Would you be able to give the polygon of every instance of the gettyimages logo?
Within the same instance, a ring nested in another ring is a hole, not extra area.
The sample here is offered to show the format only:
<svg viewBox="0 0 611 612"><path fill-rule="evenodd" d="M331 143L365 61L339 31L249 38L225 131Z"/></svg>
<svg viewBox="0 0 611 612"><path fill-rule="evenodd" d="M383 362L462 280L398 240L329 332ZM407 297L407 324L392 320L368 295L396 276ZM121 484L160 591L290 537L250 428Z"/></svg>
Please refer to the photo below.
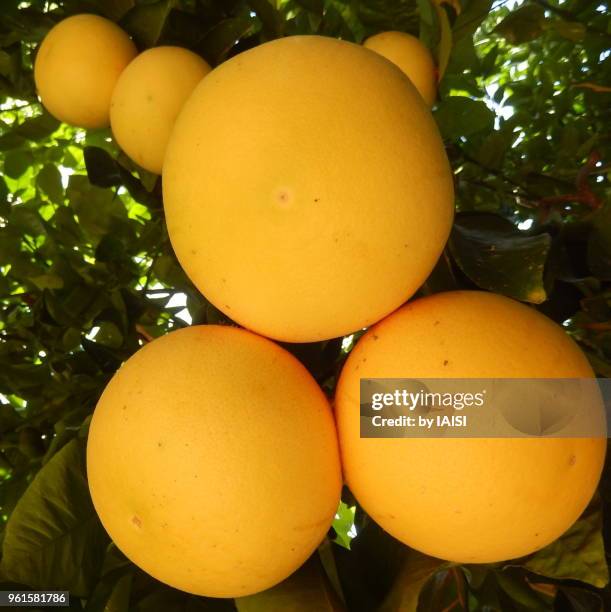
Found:
<svg viewBox="0 0 611 612"><path fill-rule="evenodd" d="M611 402L611 383L606 379L361 379L360 399L361 437L513 437L595 437L606 436L606 411Z"/></svg>

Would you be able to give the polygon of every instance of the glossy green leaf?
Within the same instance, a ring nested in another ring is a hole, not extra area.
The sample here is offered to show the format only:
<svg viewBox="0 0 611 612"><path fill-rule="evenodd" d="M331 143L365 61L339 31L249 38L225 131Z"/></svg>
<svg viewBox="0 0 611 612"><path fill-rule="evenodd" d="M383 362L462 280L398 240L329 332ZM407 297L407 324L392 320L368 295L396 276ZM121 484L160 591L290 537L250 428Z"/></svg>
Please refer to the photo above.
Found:
<svg viewBox="0 0 611 612"><path fill-rule="evenodd" d="M464 273L480 288L499 293L524 301L540 304L546 297L543 274L551 240L548 234L529 235L521 232L508 221L496 215L480 213L459 215L456 219L449 244L453 256Z"/></svg>
<svg viewBox="0 0 611 612"><path fill-rule="evenodd" d="M247 13L236 17L228 18L220 22L209 30L205 35L200 46L201 54L214 66L222 62L226 57L229 52L241 38L245 37L253 31L254 25L253 17Z"/></svg>
<svg viewBox="0 0 611 612"><path fill-rule="evenodd" d="M13 512L7 525L3 544L0 571L7 579L39 589L68 589L74 597L87 596L99 571L104 549L109 541L98 520L89 495L84 468L84 449L82 443L75 441L68 444L41 469L19 501Z"/></svg>
<svg viewBox="0 0 611 612"><path fill-rule="evenodd" d="M155 2L144 4L139 4L135 6L125 15L121 22L123 26L134 38L141 47L147 48L156 45L160 38L171 10L176 5L176 0L159 0Z"/></svg>
<svg viewBox="0 0 611 612"><path fill-rule="evenodd" d="M528 558L524 563L524 567L535 573L549 578L578 580L592 585L600 589L609 583L609 571L601 532L602 522L602 516L599 503L594 503L574 525L560 538L540 551Z"/></svg>
<svg viewBox="0 0 611 612"><path fill-rule="evenodd" d="M466 137L481 131L491 129L494 121L494 115L484 102L478 101L465 97L454 96L442 100L435 111L434 116L438 124L443 137L449 140L454 140L460 137Z"/></svg>

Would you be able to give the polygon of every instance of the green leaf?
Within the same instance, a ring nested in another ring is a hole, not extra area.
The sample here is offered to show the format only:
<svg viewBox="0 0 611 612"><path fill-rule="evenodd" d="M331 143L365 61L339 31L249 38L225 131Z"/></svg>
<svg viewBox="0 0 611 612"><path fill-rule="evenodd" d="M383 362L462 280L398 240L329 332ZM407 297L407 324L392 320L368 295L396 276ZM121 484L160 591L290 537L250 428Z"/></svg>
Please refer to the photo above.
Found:
<svg viewBox="0 0 611 612"><path fill-rule="evenodd" d="M13 130L15 134L36 142L42 140L56 131L60 127L60 122L49 114L45 112L44 114L28 119Z"/></svg>
<svg viewBox="0 0 611 612"><path fill-rule="evenodd" d="M511 13L496 27L494 31L502 36L511 44L519 44L528 42L540 36L544 32L545 13L544 8L537 4L526 4Z"/></svg>
<svg viewBox="0 0 611 612"><path fill-rule="evenodd" d="M64 197L64 192L60 173L56 166L47 163L39 172L36 178L38 188L44 192L52 202L61 203Z"/></svg>
<svg viewBox="0 0 611 612"><path fill-rule="evenodd" d="M44 274L38 276L29 278L29 280L41 290L46 289L61 289L64 285L63 278L55 274Z"/></svg>
<svg viewBox="0 0 611 612"><path fill-rule="evenodd" d="M416 612L421 591L433 574L443 568L447 563L438 559L425 555L415 550L409 549L399 573L379 612Z"/></svg>
<svg viewBox="0 0 611 612"><path fill-rule="evenodd" d="M93 185L104 188L120 185L122 181L120 167L116 161L107 151L99 147L88 146L84 149L83 153L89 179Z"/></svg>
<svg viewBox="0 0 611 612"><path fill-rule="evenodd" d="M597 588L604 588L609 583L609 573L602 534L602 513L599 501L595 501L585 512L582 516L566 533L557 540L528 558L523 564L525 568L535 573L549 578L578 580L592 585Z"/></svg>
<svg viewBox="0 0 611 612"><path fill-rule="evenodd" d="M267 0L248 0L248 4L256 14L261 21L266 38L269 40L276 38L282 35L284 22L281 16L272 4Z"/></svg>
<svg viewBox="0 0 611 612"><path fill-rule="evenodd" d="M437 12L440 28L440 39L437 51L437 60L438 80L442 79L446 71L453 45L452 35L452 31L448 15L444 9L436 4Z"/></svg>
<svg viewBox="0 0 611 612"><path fill-rule="evenodd" d="M234 45L241 39L251 33L254 27L254 19L247 13L240 16L226 19L217 24L206 33L200 46L200 50L202 54L212 66L215 66L223 61Z"/></svg>
<svg viewBox="0 0 611 612"><path fill-rule="evenodd" d="M113 323L105 320L104 322L98 323L99 329L95 337L95 342L111 348L118 348L122 346L123 342L123 335L117 326Z"/></svg>
<svg viewBox="0 0 611 612"><path fill-rule="evenodd" d="M350 550L350 546L353 536L348 534L354 529L354 523L356 506L348 506L345 502L341 501L335 518L333 522L333 529L335 530L337 537L334 541L345 548Z"/></svg>
<svg viewBox="0 0 611 612"><path fill-rule="evenodd" d="M557 609L563 609L559 607L563 602L561 597L565 597L571 607L570 610L573 612L605 612L601 598L598 594L589 590L563 585L559 590L560 595L557 599Z"/></svg>
<svg viewBox="0 0 611 612"><path fill-rule="evenodd" d="M457 17L453 27L453 36L455 43L464 38L471 38L482 22L487 17L490 12L492 0L470 0ZM465 5L464 0L461 5Z"/></svg>
<svg viewBox="0 0 611 612"><path fill-rule="evenodd" d="M132 591L133 571L133 566L128 565L116 568L106 573L96 587L87 603L84 612L129 612L129 602Z"/></svg>
<svg viewBox="0 0 611 612"><path fill-rule="evenodd" d="M318 15L322 16L324 11L324 0L295 0L297 4L305 9Z"/></svg>
<svg viewBox="0 0 611 612"><path fill-rule="evenodd" d="M93 0L95 6L97 6L100 11L104 16L113 21L118 21L132 8L136 5L136 0Z"/></svg>
<svg viewBox="0 0 611 612"><path fill-rule="evenodd" d="M558 19L546 22L547 28L549 30L554 31L561 36L573 42L579 42L583 40L587 33L587 28L583 23L571 21L566 21Z"/></svg>
<svg viewBox="0 0 611 612"><path fill-rule="evenodd" d="M547 298L544 286L544 270L552 238L547 234L529 235L518 230L512 223L497 215L485 213L462 213L456 219L449 243L452 255L464 273L480 288L499 293L524 301L539 304Z"/></svg>
<svg viewBox="0 0 611 612"><path fill-rule="evenodd" d="M463 568L447 563L437 570L425 584L420 592L417 609L421 612L427 612L431 610L453 610L465 612L471 608L467 606L467 602L469 594L467 580Z"/></svg>
<svg viewBox="0 0 611 612"><path fill-rule="evenodd" d="M162 282L168 286L174 287L186 284L186 275L174 257L168 254L157 258L153 266L153 271L156 277Z"/></svg>
<svg viewBox="0 0 611 612"><path fill-rule="evenodd" d="M162 34L168 17L177 0L159 0L159 1L147 4L140 4L131 9L122 20L121 24L124 29L133 36L139 46L146 48L151 47L157 44Z"/></svg>
<svg viewBox="0 0 611 612"><path fill-rule="evenodd" d="M494 114L483 102L460 96L453 96L445 99L440 103L434 114L443 137L449 140L454 140L462 136L466 137L484 130L491 131L494 123Z"/></svg>
<svg viewBox="0 0 611 612"><path fill-rule="evenodd" d="M125 209L120 199L114 195L112 191L91 185L87 177L79 175L71 175L67 190L67 196L73 210L78 216L81 225L97 242L104 235L109 232L113 219L123 219L127 217Z"/></svg>
<svg viewBox="0 0 611 612"><path fill-rule="evenodd" d="M99 522L89 495L84 466L85 456L84 443L74 440L61 449L38 473L17 504L7 524L0 570L6 579L37 589L68 589L74 597L84 597L89 593L99 573L104 551L108 542L107 536Z"/></svg>
<svg viewBox="0 0 611 612"><path fill-rule="evenodd" d="M277 610L284 612L335 612L340 610L338 598L331 588L317 555L314 555L298 570L294 574L278 585L260 593L246 597L236 598L235 602L238 612L269 612Z"/></svg>
<svg viewBox="0 0 611 612"><path fill-rule="evenodd" d="M16 151L9 151L4 157L4 174L11 178L16 179L23 175L33 162L33 155L28 151L14 150Z"/></svg>
<svg viewBox="0 0 611 612"><path fill-rule="evenodd" d="M515 602L524 610L530 610L534 612L548 612L553 604L549 596L545 596L532 589L525 576L520 572L511 571L515 568L507 568L504 570L495 570L494 575L501 589Z"/></svg>
<svg viewBox="0 0 611 612"><path fill-rule="evenodd" d="M33 236L41 235L45 233L45 229L42 218L40 216L36 211L24 204L20 204L12 206L9 220L12 228L17 229L24 233Z"/></svg>

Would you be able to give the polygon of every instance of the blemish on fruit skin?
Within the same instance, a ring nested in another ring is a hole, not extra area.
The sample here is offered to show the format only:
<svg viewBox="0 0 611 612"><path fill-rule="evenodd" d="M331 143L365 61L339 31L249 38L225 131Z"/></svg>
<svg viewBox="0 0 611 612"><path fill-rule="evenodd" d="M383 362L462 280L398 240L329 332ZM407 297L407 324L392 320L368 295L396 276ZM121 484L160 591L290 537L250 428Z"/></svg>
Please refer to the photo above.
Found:
<svg viewBox="0 0 611 612"><path fill-rule="evenodd" d="M373 334L373 340L376 341L379 339L379 336L375 334Z"/></svg>
<svg viewBox="0 0 611 612"><path fill-rule="evenodd" d="M127 405L123 405L122 409L125 410L127 409Z"/></svg>
<svg viewBox="0 0 611 612"><path fill-rule="evenodd" d="M139 529L142 527L142 520L137 515L133 515L131 519L132 524Z"/></svg>
<svg viewBox="0 0 611 612"><path fill-rule="evenodd" d="M447 366L449 362L447 359L443 361L443 365L446 366Z"/></svg>
<svg viewBox="0 0 611 612"><path fill-rule="evenodd" d="M191 249L190 252L193 255L197 255L197 250L195 249Z"/></svg>
<svg viewBox="0 0 611 612"><path fill-rule="evenodd" d="M275 192L274 197L275 201L282 207L288 207L292 200L292 195L289 189L285 188L280 188Z"/></svg>
<svg viewBox="0 0 611 612"><path fill-rule="evenodd" d="M440 321L438 320L437 319L434 323L434 327L435 326L439 325Z"/></svg>
<svg viewBox="0 0 611 612"><path fill-rule="evenodd" d="M162 447L162 443L160 440L157 444L157 445L160 449Z"/></svg>
<svg viewBox="0 0 611 612"><path fill-rule="evenodd" d="M576 464L576 455L571 455L569 458L569 465L572 466Z"/></svg>

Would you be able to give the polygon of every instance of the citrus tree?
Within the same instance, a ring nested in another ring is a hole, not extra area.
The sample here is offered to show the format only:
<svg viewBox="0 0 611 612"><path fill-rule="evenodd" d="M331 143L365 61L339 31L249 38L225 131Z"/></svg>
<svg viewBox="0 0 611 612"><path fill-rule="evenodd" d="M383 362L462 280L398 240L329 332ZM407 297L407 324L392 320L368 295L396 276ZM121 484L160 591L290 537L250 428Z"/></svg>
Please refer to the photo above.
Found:
<svg viewBox="0 0 611 612"><path fill-rule="evenodd" d="M530 556L502 564L457 565L430 558L400 544L368 518L346 487L328 539L301 570L270 591L234 600L197 597L164 586L136 567L109 541L90 500L84 464L84 445L91 415L102 390L123 361L152 339L191 324L232 322L197 291L178 264L170 245L163 215L160 178L138 167L120 150L107 129L87 130L62 125L42 108L35 91L32 70L37 47L50 28L67 16L88 11L118 22L142 50L168 43L193 50L212 66L268 40L294 34L317 34L359 42L381 31L398 30L418 35L433 52L440 80L434 112L454 173L457 213L448 245L419 295L459 288L481 288L529 303L560 324L578 341L599 377L611 377L611 210L609 202L610 29L607 3L598 1L376 0L3 0L0 20L0 520L2 589L59 589L71 592L71 608L89 610L305 610L602 610L611 603L605 542L608 538L609 473L605 470L599 493L576 524L557 541ZM356 339L349 336L323 342L287 345L331 397L337 376Z"/></svg>

